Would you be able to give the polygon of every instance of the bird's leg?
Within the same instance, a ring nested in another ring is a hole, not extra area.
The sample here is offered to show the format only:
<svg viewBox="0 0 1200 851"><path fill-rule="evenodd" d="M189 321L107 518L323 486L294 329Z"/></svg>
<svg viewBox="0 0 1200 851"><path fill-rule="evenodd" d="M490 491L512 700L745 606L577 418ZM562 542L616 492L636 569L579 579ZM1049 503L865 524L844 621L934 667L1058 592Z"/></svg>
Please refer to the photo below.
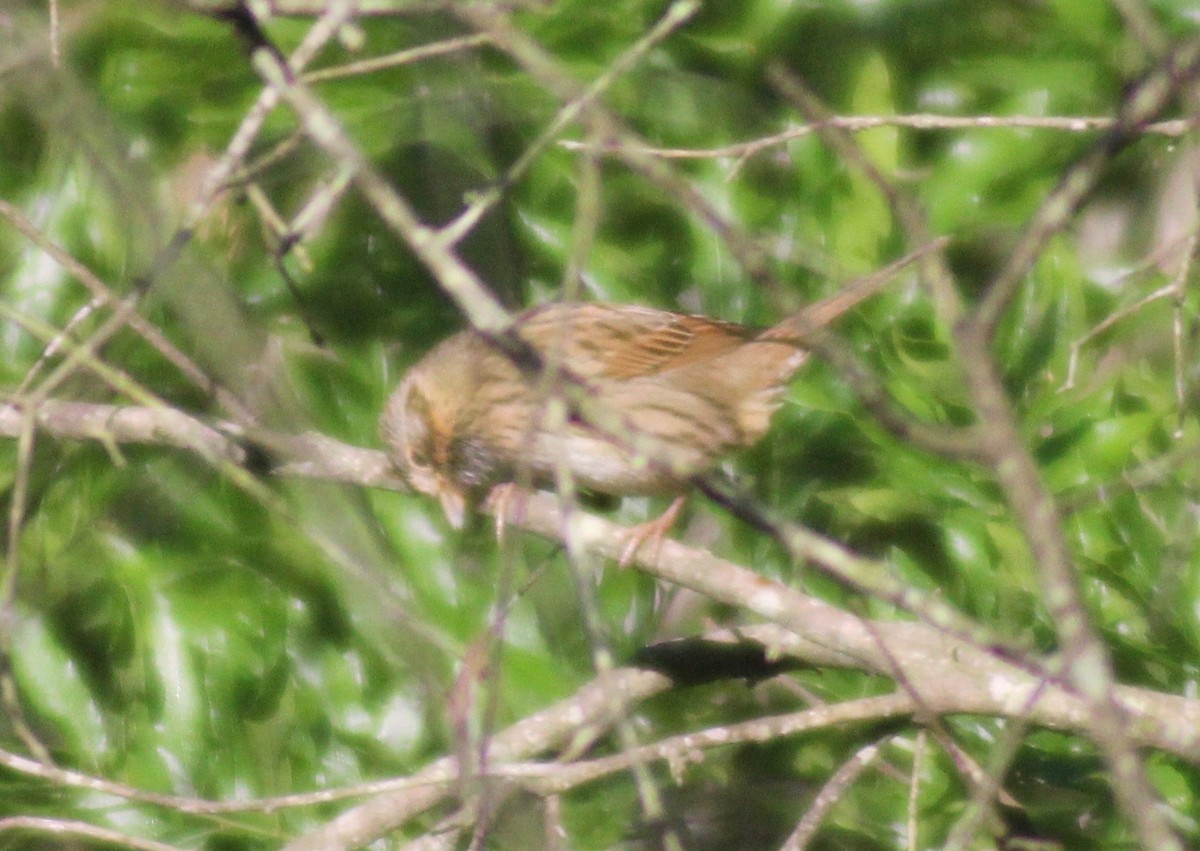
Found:
<svg viewBox="0 0 1200 851"><path fill-rule="evenodd" d="M662 540L674 525L685 501L685 496L681 495L676 497L664 512L658 518L632 526L625 534L627 539L618 561L618 566L623 569L629 566L642 546L652 540L655 545L655 559L661 547Z"/></svg>
<svg viewBox="0 0 1200 851"><path fill-rule="evenodd" d="M511 512L514 523L520 523L523 518L527 502L528 492L513 482L504 482L493 487L484 501L485 508L492 511L496 536L498 542L503 540Z"/></svg>

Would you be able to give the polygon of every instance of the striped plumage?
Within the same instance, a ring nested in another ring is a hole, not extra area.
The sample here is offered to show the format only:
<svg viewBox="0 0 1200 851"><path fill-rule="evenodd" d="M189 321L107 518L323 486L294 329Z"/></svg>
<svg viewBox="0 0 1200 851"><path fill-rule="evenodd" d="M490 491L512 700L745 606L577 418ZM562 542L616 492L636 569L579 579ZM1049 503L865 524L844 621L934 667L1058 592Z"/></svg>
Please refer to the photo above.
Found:
<svg viewBox="0 0 1200 851"><path fill-rule="evenodd" d="M540 353L545 366L541 375L524 375L505 354L470 329L444 340L413 367L389 399L381 420L381 431L396 465L416 491L438 496L451 524L461 527L466 507L496 485L512 482L535 487L552 486L560 469L569 473L574 486L613 495L676 493L686 490L689 476L708 470L731 451L752 445L764 434L790 377L804 361L803 331L826 324L879 287L851 289L761 332L734 323L636 306L595 303L563 303L534 308L518 317L519 335ZM591 421L567 415L560 370L564 368L582 381Z"/></svg>

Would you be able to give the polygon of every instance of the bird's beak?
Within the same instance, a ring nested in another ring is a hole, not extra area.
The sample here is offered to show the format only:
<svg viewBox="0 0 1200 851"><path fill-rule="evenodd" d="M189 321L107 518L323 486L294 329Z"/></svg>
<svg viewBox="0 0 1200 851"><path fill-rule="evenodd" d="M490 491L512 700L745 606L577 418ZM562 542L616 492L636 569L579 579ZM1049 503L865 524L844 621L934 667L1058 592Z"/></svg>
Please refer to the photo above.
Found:
<svg viewBox="0 0 1200 851"><path fill-rule="evenodd" d="M448 523L456 530L460 530L464 527L466 508L466 501L464 495L452 486L444 482L439 482L438 495L441 506Z"/></svg>

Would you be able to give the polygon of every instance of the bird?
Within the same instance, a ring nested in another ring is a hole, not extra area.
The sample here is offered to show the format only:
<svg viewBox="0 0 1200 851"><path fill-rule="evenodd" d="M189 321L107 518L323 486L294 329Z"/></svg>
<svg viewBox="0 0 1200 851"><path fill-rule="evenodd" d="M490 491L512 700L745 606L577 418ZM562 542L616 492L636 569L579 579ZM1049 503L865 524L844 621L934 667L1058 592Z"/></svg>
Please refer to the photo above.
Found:
<svg viewBox="0 0 1200 851"><path fill-rule="evenodd" d="M385 403L379 429L393 464L414 490L437 498L450 526L462 529L468 510L499 494L502 503L515 487L553 489L563 480L577 488L611 496L670 495L677 497L663 517L635 533L621 560L625 563L646 537L661 535L674 519L694 477L710 471L726 456L756 443L765 433L791 379L808 358L811 336L879 289L913 254L764 330L714 318L637 305L600 302L557 302L534 307L514 317L515 335L537 355L533 367L514 358L484 333L468 328L441 341L411 367Z"/></svg>

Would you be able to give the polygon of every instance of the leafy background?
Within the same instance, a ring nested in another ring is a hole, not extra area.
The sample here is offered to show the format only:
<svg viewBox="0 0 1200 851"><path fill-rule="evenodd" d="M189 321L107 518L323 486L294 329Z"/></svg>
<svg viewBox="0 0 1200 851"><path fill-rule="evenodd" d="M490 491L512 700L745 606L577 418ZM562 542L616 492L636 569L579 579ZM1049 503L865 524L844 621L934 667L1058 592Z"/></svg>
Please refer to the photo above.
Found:
<svg viewBox="0 0 1200 851"><path fill-rule="evenodd" d="M258 798L400 776L569 694L593 677L600 647L622 662L645 644L745 618L628 570L576 576L557 546L518 535L500 548L486 526L455 536L424 497L302 479L268 478L271 500L254 499L193 453L39 435L31 456L0 442L6 517L21 463L30 481L6 574L3 643L11 691L0 724L3 749L28 755L35 740L54 764L157 792L212 799ZM377 448L376 417L403 370L464 320L418 261L353 191L282 261L261 200L290 216L334 173L321 153L306 143L225 194L177 263L156 267L205 166L223 151L262 86L230 26L178 3L61 2L56 67L45 4L16 2L0 9L0 195L122 295L152 277L138 311L273 427ZM1198 595L1193 291L1120 312L1170 283L1177 265L1165 252L1195 232L1195 154L1187 141L1149 134L1114 161L1097 194L1038 260L994 347L1024 435L1061 505L1092 617L1112 651L1121 681L1184 695L1196 689ZM775 134L802 120L764 79L768 63L784 61L840 115L1108 116L1164 43L1193 31L1200 2L1104 3L1095 1L712 3L614 83L603 101L657 148L712 149ZM462 256L512 308L575 292L579 297L665 306L761 325L891 260L907 247L877 187L810 134L742 158L708 156L670 161L709 201L762 241L786 290L753 286L706 224L622 165L557 144L547 147L462 246ZM909 447L874 421L826 363L804 369L767 439L731 467L765 504L888 565L999 632L1051 649L1055 637L1028 550L986 470ZM358 144L428 222L448 222L471 194L495 182L553 118L560 103L494 48L476 47L382 71L313 84ZM883 128L855 135L872 162L923 203L970 300L1000 266L1023 225L1095 133L1012 128ZM714 751L679 784L655 768L669 811L687 826L687 848L777 848L831 772L880 730L858 725L812 737ZM338 804L203 817L1 771L0 815L76 819L178 847L269 848L334 816ZM1018 834L1058 847L1128 847L1096 749L1067 733L1029 731L1005 779L1024 809L975 838L981 848ZM969 422L970 402L927 294L905 277L838 326L903 407L929 421ZM640 707L633 726L649 738L887 690L888 683L855 671L806 670L760 684L725 682L668 693ZM584 81L593 79L658 20L665 3L566 1L519 11L517 23ZM818 847L904 848L914 727L902 727L882 769L860 779L826 820ZM789 561L764 537L697 498L677 533L690 542L866 615L897 614ZM8 224L0 224L0 299L13 313L62 329L90 300L76 280ZM618 776L574 791L562 801L568 848L657 847L659 826L642 822L633 780ZM360 43L330 44L314 65L325 68L468 33L452 14L423 8L356 21ZM137 336L119 332L100 356L170 405L205 416L225 414ZM931 747L919 764L916 847L939 846L970 799L951 757ZM1194 765L1151 753L1150 776L1188 843L1200 843ZM14 394L42 356L47 341L7 320L0 327L0 386ZM449 703L470 653L503 608L507 622L467 722ZM486 848L543 845L538 806L515 794L485 838ZM1002 720L964 716L947 722L959 745L985 765ZM86 371L72 372L52 395L94 402L130 403ZM259 154L296 133L295 114L277 108L254 147ZM286 51L306 34L309 18L273 18L265 30ZM3 831L0 847L60 847L44 835ZM612 515L629 523L662 506L629 501ZM81 337L106 317L100 310L78 326Z"/></svg>

